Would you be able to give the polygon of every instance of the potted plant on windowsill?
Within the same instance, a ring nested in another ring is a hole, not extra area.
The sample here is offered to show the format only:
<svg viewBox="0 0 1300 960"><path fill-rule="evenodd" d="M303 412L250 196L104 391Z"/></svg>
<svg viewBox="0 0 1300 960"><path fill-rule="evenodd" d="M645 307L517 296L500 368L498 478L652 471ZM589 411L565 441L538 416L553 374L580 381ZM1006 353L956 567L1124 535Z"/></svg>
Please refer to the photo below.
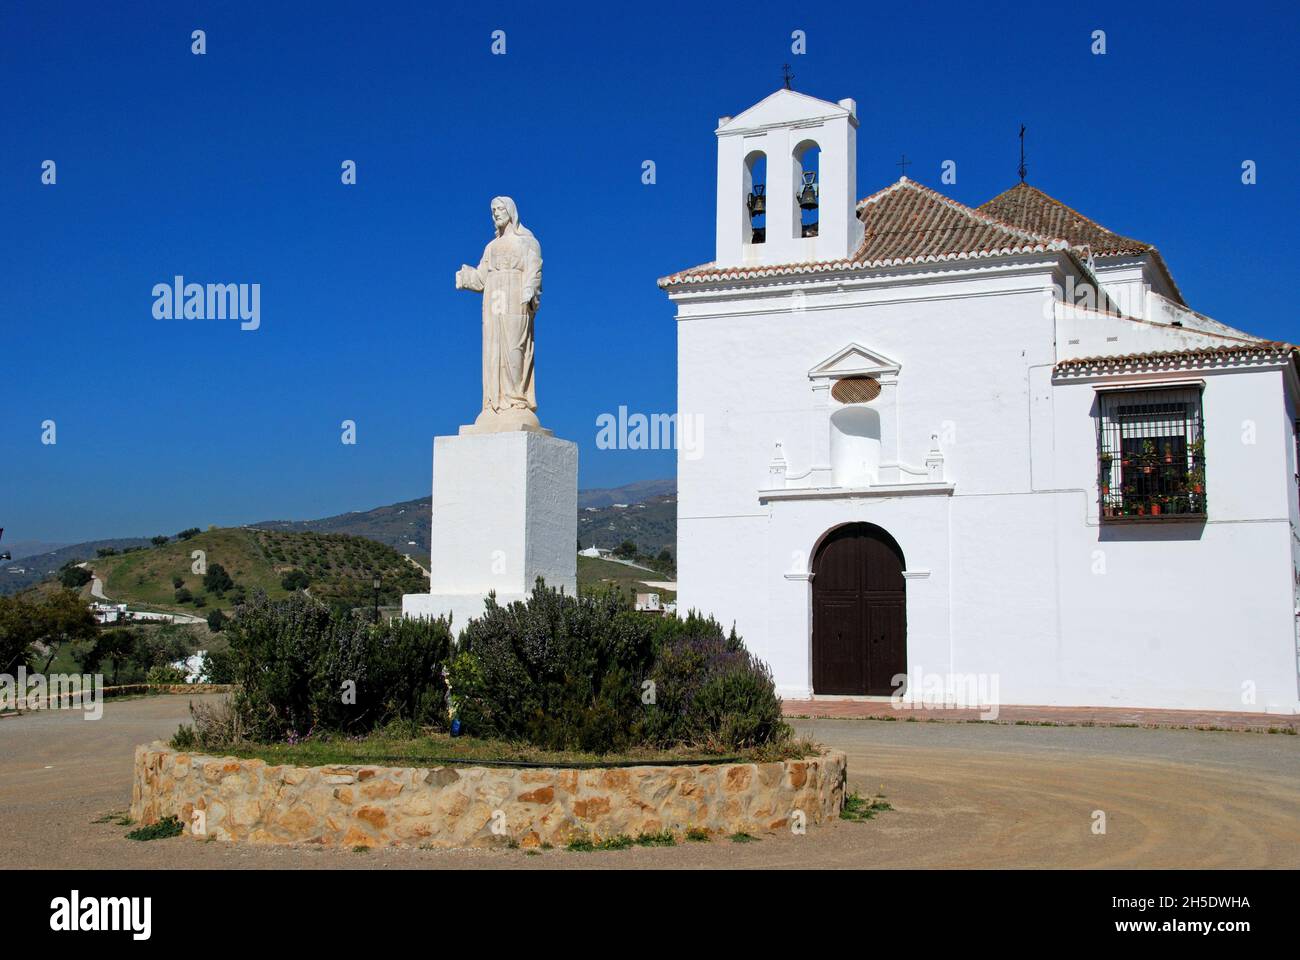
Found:
<svg viewBox="0 0 1300 960"><path fill-rule="evenodd" d="M1143 474L1150 475L1153 471L1155 466L1156 454L1154 442L1150 440L1143 440L1141 453L1139 458Z"/></svg>

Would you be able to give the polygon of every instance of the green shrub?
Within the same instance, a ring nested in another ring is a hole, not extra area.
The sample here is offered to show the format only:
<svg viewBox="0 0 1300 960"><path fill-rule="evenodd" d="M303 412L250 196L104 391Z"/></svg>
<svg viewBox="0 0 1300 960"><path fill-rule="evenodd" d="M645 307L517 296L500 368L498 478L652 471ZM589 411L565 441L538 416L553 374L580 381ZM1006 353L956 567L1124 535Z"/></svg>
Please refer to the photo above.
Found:
<svg viewBox="0 0 1300 960"><path fill-rule="evenodd" d="M727 636L717 621L692 614L683 620L648 618L630 609L627 601L612 593L574 598L539 585L528 600L503 607L490 600L482 617L470 621L449 672L457 715L469 733L481 737L524 741L550 750L620 751L634 745L669 747L683 745L722 753L783 741L790 737L769 669L748 652L734 630Z"/></svg>
<svg viewBox="0 0 1300 960"><path fill-rule="evenodd" d="M220 649L207 651L204 661L204 682L218 684L232 684L236 681L235 672L235 659L229 647ZM225 622L229 624L229 618L225 618Z"/></svg>
<svg viewBox="0 0 1300 960"><path fill-rule="evenodd" d="M73 565L68 565L63 568L59 576L59 580L62 586L69 589L78 589L93 579L92 573L87 569Z"/></svg>
<svg viewBox="0 0 1300 960"><path fill-rule="evenodd" d="M395 719L407 719L426 725L446 725L444 667L451 653L451 636L445 620L395 620L372 624L351 616L337 614L318 601L301 594L273 603L260 590L226 626L234 681L241 686L234 705L241 728L254 740L270 742L321 732L364 733Z"/></svg>
<svg viewBox="0 0 1300 960"><path fill-rule="evenodd" d="M233 580L222 564L214 562L208 566L203 578L204 588L208 591L220 595L233 586Z"/></svg>
<svg viewBox="0 0 1300 960"><path fill-rule="evenodd" d="M154 824L138 828L127 833L125 838L137 841L146 841L169 838L182 835L184 827L174 814L163 818Z"/></svg>
<svg viewBox="0 0 1300 960"><path fill-rule="evenodd" d="M146 675L146 682L150 684L168 685L175 684L184 684L187 680L187 672L181 668L165 664L151 667Z"/></svg>
<svg viewBox="0 0 1300 960"><path fill-rule="evenodd" d="M292 592L303 589L309 586L311 581L307 574L300 570L290 570L283 575L281 579L281 588L288 592Z"/></svg>
<svg viewBox="0 0 1300 960"><path fill-rule="evenodd" d="M654 746L693 745L721 752L786 740L791 734L781 715L781 706L769 668L748 652L734 630L725 635L719 622L692 612L684 619L669 617L658 621L656 637L657 656L650 678L654 683L654 703L647 707L646 737Z"/></svg>
<svg viewBox="0 0 1300 960"><path fill-rule="evenodd" d="M525 741L549 750L576 749L601 753L620 750L640 741L645 712L639 688L654 659L653 624L611 595L577 598L545 587L539 580L529 600L501 606L489 597L483 617L471 620L463 633L450 673L457 716L474 736Z"/></svg>

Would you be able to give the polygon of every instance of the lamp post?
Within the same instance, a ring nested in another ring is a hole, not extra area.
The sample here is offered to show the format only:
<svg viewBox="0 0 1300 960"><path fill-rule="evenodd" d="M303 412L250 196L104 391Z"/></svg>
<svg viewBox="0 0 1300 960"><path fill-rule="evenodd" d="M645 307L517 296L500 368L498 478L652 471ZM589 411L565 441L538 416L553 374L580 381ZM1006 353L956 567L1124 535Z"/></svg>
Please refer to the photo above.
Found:
<svg viewBox="0 0 1300 960"><path fill-rule="evenodd" d="M379 621L379 596L381 585L381 578L377 573L373 577L372 584L374 592L374 621L377 625Z"/></svg>

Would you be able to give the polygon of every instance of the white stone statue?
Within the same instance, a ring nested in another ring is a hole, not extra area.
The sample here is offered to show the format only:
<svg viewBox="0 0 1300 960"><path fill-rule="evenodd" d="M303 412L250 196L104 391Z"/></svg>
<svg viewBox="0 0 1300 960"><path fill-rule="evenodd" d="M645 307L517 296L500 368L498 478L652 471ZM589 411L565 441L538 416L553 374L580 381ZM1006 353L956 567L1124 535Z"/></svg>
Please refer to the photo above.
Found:
<svg viewBox="0 0 1300 960"><path fill-rule="evenodd" d="M524 430L543 431L538 420L534 378L534 321L541 293L542 265L540 246L533 234L519 222L516 205L511 198L498 196L490 204L497 235L486 247L477 269L464 264L455 275L456 288L482 292L483 354L482 358L483 408L472 426L461 427L461 433L487 433Z"/></svg>

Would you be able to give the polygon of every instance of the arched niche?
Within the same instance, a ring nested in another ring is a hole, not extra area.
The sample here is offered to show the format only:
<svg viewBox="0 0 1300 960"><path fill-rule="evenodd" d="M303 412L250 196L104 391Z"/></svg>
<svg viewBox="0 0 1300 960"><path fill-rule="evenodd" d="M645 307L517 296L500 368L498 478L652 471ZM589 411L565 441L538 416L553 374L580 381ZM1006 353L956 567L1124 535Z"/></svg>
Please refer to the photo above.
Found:
<svg viewBox="0 0 1300 960"><path fill-rule="evenodd" d="M833 485L837 487L864 487L876 482L881 461L881 421L878 411L864 405L851 405L835 411L830 416L830 459Z"/></svg>
<svg viewBox="0 0 1300 960"><path fill-rule="evenodd" d="M764 204L766 200L765 192L767 180L767 156L762 150L752 151L745 157L742 200L745 214L742 218L742 244L761 243L765 242L766 228L766 216L763 212L755 216L753 204L758 196L762 195Z"/></svg>
<svg viewBox="0 0 1300 960"><path fill-rule="evenodd" d="M799 199L805 189L804 174L811 174L813 179L814 192L820 194L820 146L814 139L805 139L797 144L792 153L792 181L794 185L793 234L795 238L818 236L818 209L801 209Z"/></svg>

